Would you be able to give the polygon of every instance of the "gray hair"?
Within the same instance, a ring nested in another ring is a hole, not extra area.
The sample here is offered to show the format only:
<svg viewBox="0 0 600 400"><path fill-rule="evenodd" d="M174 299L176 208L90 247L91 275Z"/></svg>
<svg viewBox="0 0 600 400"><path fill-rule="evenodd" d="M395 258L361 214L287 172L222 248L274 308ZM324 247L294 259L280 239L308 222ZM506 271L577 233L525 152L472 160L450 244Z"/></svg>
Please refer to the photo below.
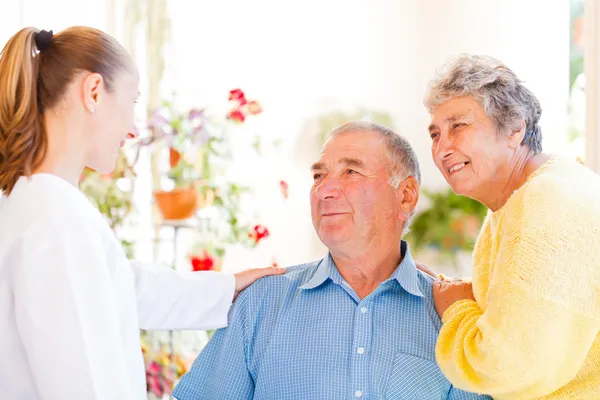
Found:
<svg viewBox="0 0 600 400"><path fill-rule="evenodd" d="M527 89L513 71L498 60L488 56L468 55L461 55L442 70L437 78L430 83L424 102L427 109L431 113L433 108L456 97L469 96L480 102L486 114L494 123L499 132L510 133L518 129L525 120L525 132L521 145L526 145L536 153L542 152L542 135L541 128L538 124L542 111L539 101L531 91Z"/></svg>
<svg viewBox="0 0 600 400"><path fill-rule="evenodd" d="M389 128L370 121L350 121L330 131L327 137L331 138L342 133L366 131L370 131L382 137L385 142L385 150L390 162L387 168L388 178L388 183L397 189L401 181L412 175L421 184L421 175L418 160L415 151L407 140Z"/></svg>

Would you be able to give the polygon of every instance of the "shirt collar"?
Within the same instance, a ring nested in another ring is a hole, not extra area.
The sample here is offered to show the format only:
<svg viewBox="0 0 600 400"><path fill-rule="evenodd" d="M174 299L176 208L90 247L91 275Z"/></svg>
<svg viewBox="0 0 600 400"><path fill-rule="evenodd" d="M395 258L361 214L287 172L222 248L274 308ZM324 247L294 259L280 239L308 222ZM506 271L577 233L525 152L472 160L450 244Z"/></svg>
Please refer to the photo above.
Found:
<svg viewBox="0 0 600 400"><path fill-rule="evenodd" d="M388 280L394 279L408 292L419 297L424 297L419 285L418 272L416 265L412 257L408 243L402 240L400 244L401 248L401 253L403 256L402 261Z"/></svg>
<svg viewBox="0 0 600 400"><path fill-rule="evenodd" d="M389 278L384 283L392 280L396 280L400 284L403 289L412 294L419 297L424 297L419 285L418 272L414 261L411 255L408 243L402 240L400 244L403 257L402 261ZM320 286L329 279L338 284L341 284L342 278L337 269L330 253L320 263L311 279L299 287L302 289L313 289Z"/></svg>
<svg viewBox="0 0 600 400"><path fill-rule="evenodd" d="M336 268L335 267L330 253L328 256L321 261L314 274L311 279L301 286L299 287L302 289L313 289L323 284L327 279L332 278L331 268L332 269Z"/></svg>

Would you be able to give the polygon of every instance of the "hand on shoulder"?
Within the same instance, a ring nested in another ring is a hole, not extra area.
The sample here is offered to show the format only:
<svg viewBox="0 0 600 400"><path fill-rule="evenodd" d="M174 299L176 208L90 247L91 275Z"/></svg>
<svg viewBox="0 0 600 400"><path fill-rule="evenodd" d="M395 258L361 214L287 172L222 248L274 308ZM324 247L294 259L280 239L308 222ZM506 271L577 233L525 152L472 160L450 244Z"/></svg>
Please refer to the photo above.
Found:
<svg viewBox="0 0 600 400"><path fill-rule="evenodd" d="M257 280L266 276L277 275L284 273L286 270L285 268L277 267L270 267L266 268L260 268L250 269L234 274L235 278L235 285L234 300L240 292L245 289L252 284Z"/></svg>

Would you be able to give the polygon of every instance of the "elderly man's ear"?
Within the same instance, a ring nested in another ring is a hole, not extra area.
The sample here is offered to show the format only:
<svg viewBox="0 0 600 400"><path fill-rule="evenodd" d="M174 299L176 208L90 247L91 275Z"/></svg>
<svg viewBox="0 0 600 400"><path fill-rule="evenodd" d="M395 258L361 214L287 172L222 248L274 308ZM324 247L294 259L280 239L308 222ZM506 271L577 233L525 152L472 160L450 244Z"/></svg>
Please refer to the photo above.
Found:
<svg viewBox="0 0 600 400"><path fill-rule="evenodd" d="M417 180L412 176L410 176L401 182L398 188L398 193L400 200L400 204L398 218L406 223L416 206L419 198L419 184Z"/></svg>

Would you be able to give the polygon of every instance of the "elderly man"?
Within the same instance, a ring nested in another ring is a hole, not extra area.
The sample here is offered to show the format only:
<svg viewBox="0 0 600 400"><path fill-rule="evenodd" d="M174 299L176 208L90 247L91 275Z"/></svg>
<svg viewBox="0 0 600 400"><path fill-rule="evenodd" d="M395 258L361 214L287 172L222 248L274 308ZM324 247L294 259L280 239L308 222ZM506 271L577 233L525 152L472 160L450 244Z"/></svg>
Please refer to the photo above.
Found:
<svg viewBox="0 0 600 400"><path fill-rule="evenodd" d="M416 154L406 140L387 129L372 123L352 122L335 129L322 149L320 158L312 167L314 182L310 195L313 224L320 239L329 249L328 256L319 261L289 268L285 275L264 278L240 294L230 314L230 326L217 332L173 392L178 400L206 399L382 399L474 399L483 397L455 389L442 374L435 361L435 344L441 323L431 296L433 278L419 271L411 257L408 244L400 239L418 199L420 175Z"/></svg>

